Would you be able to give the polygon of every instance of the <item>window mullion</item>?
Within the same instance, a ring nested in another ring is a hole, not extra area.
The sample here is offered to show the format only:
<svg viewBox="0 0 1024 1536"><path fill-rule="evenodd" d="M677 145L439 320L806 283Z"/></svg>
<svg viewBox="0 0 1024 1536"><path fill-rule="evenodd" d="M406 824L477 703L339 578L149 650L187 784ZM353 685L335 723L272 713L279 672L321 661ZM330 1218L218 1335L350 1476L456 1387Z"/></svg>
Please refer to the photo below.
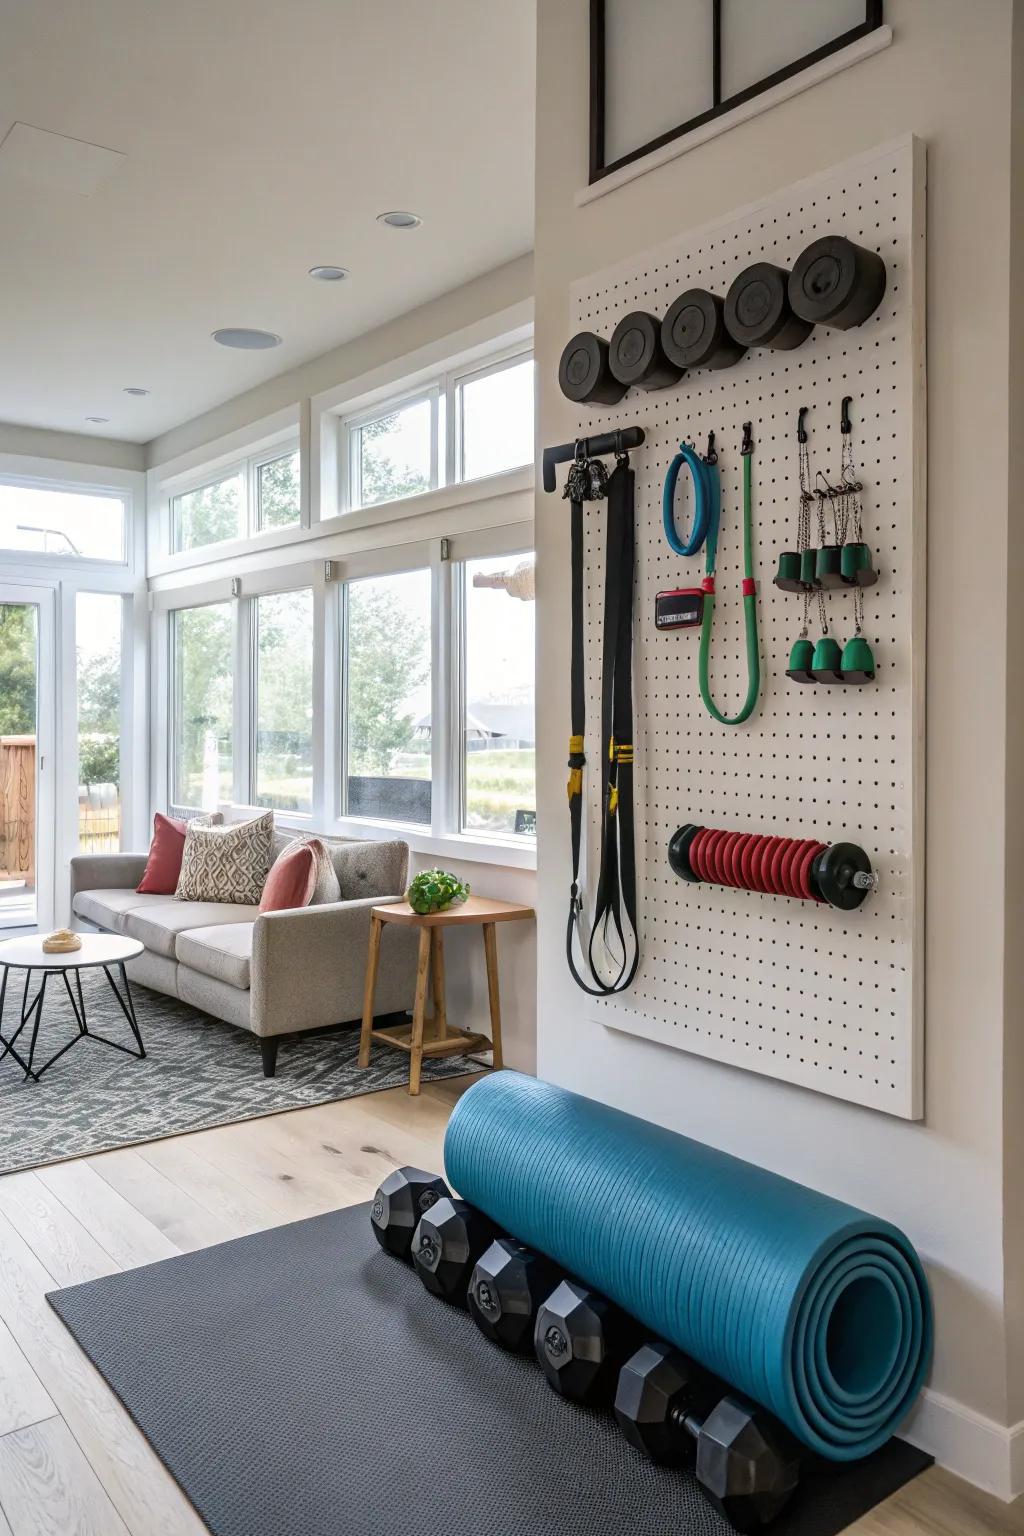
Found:
<svg viewBox="0 0 1024 1536"><path fill-rule="evenodd" d="M235 684L233 691L233 799L236 804L250 804L252 792L253 736L255 716L255 690L256 684L254 598L237 597L232 600L234 612L234 670Z"/></svg>
<svg viewBox="0 0 1024 1536"><path fill-rule="evenodd" d="M457 830L454 789L454 768L452 745L453 693L454 686L452 632L452 562L442 558L444 544L439 539L433 543L431 554L432 600L431 607L431 829L434 836Z"/></svg>

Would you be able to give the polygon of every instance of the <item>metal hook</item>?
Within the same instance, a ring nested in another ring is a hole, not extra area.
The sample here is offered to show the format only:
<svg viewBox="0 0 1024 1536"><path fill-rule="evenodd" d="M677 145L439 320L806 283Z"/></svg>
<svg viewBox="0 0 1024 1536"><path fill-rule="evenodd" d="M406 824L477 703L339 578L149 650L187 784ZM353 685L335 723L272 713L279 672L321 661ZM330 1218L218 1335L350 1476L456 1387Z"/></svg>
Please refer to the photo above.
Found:
<svg viewBox="0 0 1024 1536"><path fill-rule="evenodd" d="M715 432L709 430L707 450L705 457L705 462L709 465L715 465L718 461L718 456L715 447Z"/></svg>
<svg viewBox="0 0 1024 1536"><path fill-rule="evenodd" d="M743 423L743 437L741 447L741 455L747 455L752 454L753 449L752 426L752 422L748 421Z"/></svg>
<svg viewBox="0 0 1024 1536"><path fill-rule="evenodd" d="M809 407L802 407L798 409L797 437L799 444L806 444L808 441L808 434L804 425L804 419L808 412Z"/></svg>
<svg viewBox="0 0 1024 1536"><path fill-rule="evenodd" d="M841 434L845 436L852 433L852 423L849 414L849 407L852 402L852 396L846 396L842 398L841 409Z"/></svg>

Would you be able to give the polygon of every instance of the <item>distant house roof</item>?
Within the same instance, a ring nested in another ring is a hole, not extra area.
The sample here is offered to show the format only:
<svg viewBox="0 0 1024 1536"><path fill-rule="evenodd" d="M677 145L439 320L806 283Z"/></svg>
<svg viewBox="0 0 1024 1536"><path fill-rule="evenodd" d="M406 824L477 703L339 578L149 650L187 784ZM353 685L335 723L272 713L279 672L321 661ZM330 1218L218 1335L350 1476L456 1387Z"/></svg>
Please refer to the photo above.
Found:
<svg viewBox="0 0 1024 1536"><path fill-rule="evenodd" d="M498 704L473 702L467 708L467 733L479 739L510 739L533 745L535 741L535 711L529 704ZM429 734L431 727L431 716L429 712L417 721L416 729Z"/></svg>

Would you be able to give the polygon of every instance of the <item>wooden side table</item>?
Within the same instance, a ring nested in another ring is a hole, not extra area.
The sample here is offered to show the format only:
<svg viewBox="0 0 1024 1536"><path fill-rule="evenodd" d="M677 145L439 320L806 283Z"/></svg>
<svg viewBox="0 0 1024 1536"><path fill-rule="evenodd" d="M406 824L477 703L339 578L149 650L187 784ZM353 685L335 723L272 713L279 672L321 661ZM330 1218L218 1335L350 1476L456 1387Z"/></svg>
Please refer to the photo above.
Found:
<svg viewBox="0 0 1024 1536"><path fill-rule="evenodd" d="M532 907L472 895L463 903L438 913L419 915L405 902L372 907L359 1058L359 1067L368 1067L372 1041L408 1052L410 1058L409 1094L419 1094L422 1058L459 1054L491 1047L495 1069L502 1068L501 1026L497 958L496 923L533 918ZM448 1025L446 1006L443 931L446 927L478 926L482 929L488 988L491 1038ZM374 1004L383 928L387 922L420 929L415 997L411 1025L374 1029ZM433 1010L430 1020L426 1016L428 979L431 983Z"/></svg>

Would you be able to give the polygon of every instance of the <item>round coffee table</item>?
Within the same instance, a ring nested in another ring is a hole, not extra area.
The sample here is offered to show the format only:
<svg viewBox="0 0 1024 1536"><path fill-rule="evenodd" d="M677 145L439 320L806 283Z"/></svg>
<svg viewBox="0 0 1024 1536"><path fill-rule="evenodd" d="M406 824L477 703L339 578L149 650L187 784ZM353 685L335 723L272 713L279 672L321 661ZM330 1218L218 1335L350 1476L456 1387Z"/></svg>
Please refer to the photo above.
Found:
<svg viewBox="0 0 1024 1536"><path fill-rule="evenodd" d="M83 933L80 949L60 955L45 952L40 937L15 938L0 942L0 1059L9 1054L31 1079L35 1081L76 1043L89 1038L140 1059L146 1056L124 963L144 952L140 941L115 935ZM138 1050L96 1033L88 1025L80 971L102 967L112 991L130 1027ZM38 1068L34 1063L47 984L51 976L61 976L77 1023L77 1033ZM25 979L18 1027L8 1041L2 1034L3 1014L10 971L24 971ZM26 1027L32 1028L27 1062L15 1047ZM28 1001L33 972L42 973L35 997ZM111 968L116 967L120 971L121 991L116 985Z"/></svg>

